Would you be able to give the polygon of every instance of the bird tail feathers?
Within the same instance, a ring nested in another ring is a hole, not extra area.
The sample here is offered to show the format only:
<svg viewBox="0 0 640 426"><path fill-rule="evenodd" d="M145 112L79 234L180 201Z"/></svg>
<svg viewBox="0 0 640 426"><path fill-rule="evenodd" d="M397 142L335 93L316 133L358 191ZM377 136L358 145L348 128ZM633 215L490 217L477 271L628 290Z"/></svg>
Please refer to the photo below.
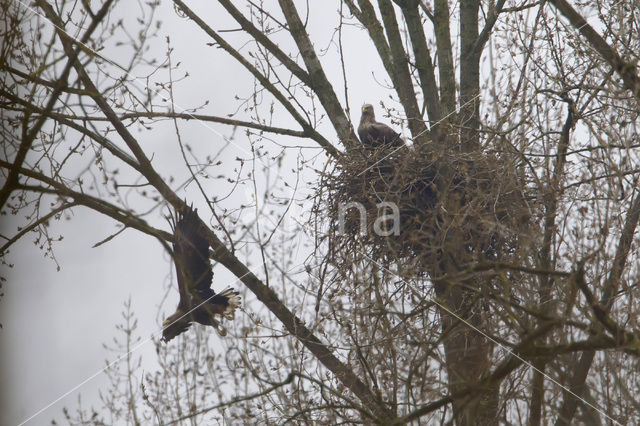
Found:
<svg viewBox="0 0 640 426"><path fill-rule="evenodd" d="M226 299L227 305L226 309L222 313L223 317L228 320L233 320L235 310L239 307L241 303L241 299L239 295L239 292L234 289L230 287L215 296L222 297Z"/></svg>

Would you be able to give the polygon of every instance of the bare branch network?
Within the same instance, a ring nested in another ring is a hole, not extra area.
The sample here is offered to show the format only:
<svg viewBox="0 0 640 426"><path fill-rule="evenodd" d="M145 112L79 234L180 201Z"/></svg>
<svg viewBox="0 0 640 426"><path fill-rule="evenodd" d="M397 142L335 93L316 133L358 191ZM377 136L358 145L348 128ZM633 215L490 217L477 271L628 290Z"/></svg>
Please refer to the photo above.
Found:
<svg viewBox="0 0 640 426"><path fill-rule="evenodd" d="M137 331L136 303L127 300L111 351L119 357L104 369L110 383L92 407L63 408L70 424L415 424L496 425L640 424L640 304L638 247L639 195L640 16L635 0L603 2L507 0L337 0L326 2L258 0L205 2L45 1L0 0L2 27L0 211L6 223L0 243L3 266L21 262L10 251L20 240L33 238L44 257L57 264L56 248L65 233L74 231L73 212L84 207L102 219L107 233L95 247L130 237L129 229L152 237L168 254L157 265L175 264L175 270L149 299L158 312L158 331L148 340ZM156 345L156 358L149 360L134 351L142 344ZM170 288L180 289L177 313L169 317L175 304ZM56 415L46 407L27 418Z"/></svg>

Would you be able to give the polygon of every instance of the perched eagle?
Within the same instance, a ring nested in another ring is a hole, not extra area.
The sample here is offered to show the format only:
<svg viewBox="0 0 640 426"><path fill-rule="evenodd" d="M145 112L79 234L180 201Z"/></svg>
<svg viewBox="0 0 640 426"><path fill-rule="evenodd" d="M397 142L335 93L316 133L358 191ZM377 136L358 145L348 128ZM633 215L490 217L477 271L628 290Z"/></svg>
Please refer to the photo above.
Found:
<svg viewBox="0 0 640 426"><path fill-rule="evenodd" d="M163 322L163 339L166 343L188 329L192 322L214 326L219 334L223 336L227 333L219 322L223 317L229 320L233 319L235 310L240 304L239 293L232 288L227 289L217 295L210 287L214 276L209 258L209 245L197 214L197 209L188 208L185 214L178 213L174 230L173 254L176 270L180 299L176 312Z"/></svg>
<svg viewBox="0 0 640 426"><path fill-rule="evenodd" d="M367 147L376 148L384 146L387 147L400 147L405 145L400 135L388 126L382 123L376 122L373 107L371 104L365 104L362 108L362 114L360 123L358 127L358 134L362 143Z"/></svg>

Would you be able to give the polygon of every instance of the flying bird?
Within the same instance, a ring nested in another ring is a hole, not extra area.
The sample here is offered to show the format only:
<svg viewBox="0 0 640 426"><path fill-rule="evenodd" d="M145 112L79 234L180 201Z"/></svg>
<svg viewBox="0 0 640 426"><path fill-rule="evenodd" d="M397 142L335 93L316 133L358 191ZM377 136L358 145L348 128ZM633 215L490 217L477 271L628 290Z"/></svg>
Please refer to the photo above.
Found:
<svg viewBox="0 0 640 426"><path fill-rule="evenodd" d="M211 289L213 273L209 257L209 243L206 237L197 213L197 209L187 208L186 213L178 213L174 229L173 256L176 270L179 294L180 298L176 312L163 322L163 339L166 343L188 329L192 322L213 326L221 336L226 335L226 330L219 324L223 317L229 320L234 319L234 312L240 303L239 293L231 287L217 294Z"/></svg>
<svg viewBox="0 0 640 426"><path fill-rule="evenodd" d="M362 108L362 114L360 123L358 127L358 134L362 143L367 147L375 148L382 147L400 147L405 145L400 135L397 133L390 127L382 123L376 122L373 107L371 104L365 104Z"/></svg>

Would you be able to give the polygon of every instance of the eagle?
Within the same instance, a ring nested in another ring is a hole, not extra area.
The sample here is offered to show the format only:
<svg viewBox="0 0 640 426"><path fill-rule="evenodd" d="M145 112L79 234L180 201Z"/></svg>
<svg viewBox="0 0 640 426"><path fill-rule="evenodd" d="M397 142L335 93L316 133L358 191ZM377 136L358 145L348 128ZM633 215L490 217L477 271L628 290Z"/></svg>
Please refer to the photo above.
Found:
<svg viewBox="0 0 640 426"><path fill-rule="evenodd" d="M400 135L388 126L375 120L375 116L372 104L365 104L362 108L362 114L360 123L358 127L358 134L362 143L367 147L373 148L386 147L394 147L398 148L405 145Z"/></svg>
<svg viewBox="0 0 640 426"><path fill-rule="evenodd" d="M209 257L209 243L197 213L192 207L187 207L184 213L178 212L174 228L173 257L176 269L179 294L180 298L176 312L163 322L163 341L168 342L189 328L192 322L213 326L221 336L226 335L226 330L219 324L223 317L229 320L234 319L234 312L240 303L239 293L231 287L217 294L211 289L213 273Z"/></svg>

